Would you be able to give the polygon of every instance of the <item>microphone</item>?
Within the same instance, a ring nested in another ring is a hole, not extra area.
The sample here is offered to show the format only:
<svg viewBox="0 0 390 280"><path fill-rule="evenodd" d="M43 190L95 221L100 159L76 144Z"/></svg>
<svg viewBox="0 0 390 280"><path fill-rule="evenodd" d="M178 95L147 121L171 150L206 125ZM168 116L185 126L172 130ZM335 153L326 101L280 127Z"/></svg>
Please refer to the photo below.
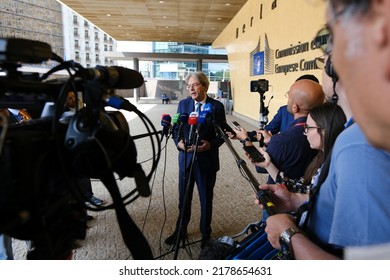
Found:
<svg viewBox="0 0 390 280"><path fill-rule="evenodd" d="M206 123L207 122L208 112L203 110L202 110L199 115L198 120L198 122L199 126Z"/></svg>
<svg viewBox="0 0 390 280"><path fill-rule="evenodd" d="M194 144L195 137L195 133L197 129L198 117L198 113L196 112L192 112L189 117L188 119L188 123L190 126L189 137L189 141L188 146L190 146L193 144Z"/></svg>
<svg viewBox="0 0 390 280"><path fill-rule="evenodd" d="M162 139L165 135L165 137L168 137L169 131L171 127L171 116L168 114L164 114L162 115L161 124L163 128L162 135Z"/></svg>
<svg viewBox="0 0 390 280"><path fill-rule="evenodd" d="M82 69L76 72L76 76L79 76L85 79L101 82L116 89L132 89L140 87L144 84L144 79L142 75L138 71L119 66L112 66L108 67L102 66L97 66L94 68L90 68Z"/></svg>
<svg viewBox="0 0 390 280"><path fill-rule="evenodd" d="M173 117L172 119L172 123L173 125L172 130L174 130L179 123L179 121L180 113L176 113Z"/></svg>
<svg viewBox="0 0 390 280"><path fill-rule="evenodd" d="M216 135L218 135L219 131L218 132L217 126L219 126L215 121L214 115L213 113L214 109L211 103L207 103L204 105L203 112L204 110L207 114L207 119L211 119L212 124L213 124Z"/></svg>
<svg viewBox="0 0 390 280"><path fill-rule="evenodd" d="M214 109L211 103L206 103L203 108L202 112L205 111L207 115L206 114L206 118L207 120L211 119L213 123L214 121L214 115L213 113Z"/></svg>
<svg viewBox="0 0 390 280"><path fill-rule="evenodd" d="M182 113L179 117L179 123L178 136L177 141L179 141L184 138L183 135L183 133L184 125L187 124L188 120L188 114L186 113Z"/></svg>
<svg viewBox="0 0 390 280"><path fill-rule="evenodd" d="M204 106L203 110L201 111L204 111L208 113L208 115L212 117L212 119L214 119L213 116L213 107L211 103L206 103Z"/></svg>

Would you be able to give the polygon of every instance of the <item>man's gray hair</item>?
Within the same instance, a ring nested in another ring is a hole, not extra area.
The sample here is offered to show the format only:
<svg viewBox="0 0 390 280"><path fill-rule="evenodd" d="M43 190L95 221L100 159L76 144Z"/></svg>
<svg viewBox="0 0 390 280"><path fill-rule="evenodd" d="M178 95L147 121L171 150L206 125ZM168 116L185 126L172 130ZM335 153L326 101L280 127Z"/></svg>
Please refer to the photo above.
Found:
<svg viewBox="0 0 390 280"><path fill-rule="evenodd" d="M185 77L185 81L188 85L189 80L191 77L195 77L199 80L202 85L206 90L207 91L209 87L210 83L208 78L207 77L204 73L199 71L200 72L191 72Z"/></svg>

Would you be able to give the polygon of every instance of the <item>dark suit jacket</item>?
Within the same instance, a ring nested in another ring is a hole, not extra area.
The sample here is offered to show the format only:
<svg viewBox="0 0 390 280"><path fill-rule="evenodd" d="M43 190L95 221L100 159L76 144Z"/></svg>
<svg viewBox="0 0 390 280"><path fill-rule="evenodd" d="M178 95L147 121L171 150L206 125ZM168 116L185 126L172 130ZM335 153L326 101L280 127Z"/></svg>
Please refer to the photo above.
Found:
<svg viewBox="0 0 390 280"><path fill-rule="evenodd" d="M226 121L225 110L222 103L207 96L206 103L211 103L213 107L213 115L209 117L206 123L199 126L199 136L198 145L200 145L202 140L208 141L211 145L211 149L207 151L197 153L197 158L200 168L204 170L205 169L214 170L215 172L219 170L219 148L224 142L222 138L217 133L214 127L213 122L219 125ZM190 114L195 111L195 103L193 99L189 97L189 98L180 101L178 106L177 113L183 114L184 113ZM179 167L184 168L184 151L180 149L179 156ZM183 135L188 141L189 137L190 125L184 124ZM177 145L180 140L178 137L178 131L179 125L173 132L173 139ZM193 153L187 153L186 166L189 166Z"/></svg>

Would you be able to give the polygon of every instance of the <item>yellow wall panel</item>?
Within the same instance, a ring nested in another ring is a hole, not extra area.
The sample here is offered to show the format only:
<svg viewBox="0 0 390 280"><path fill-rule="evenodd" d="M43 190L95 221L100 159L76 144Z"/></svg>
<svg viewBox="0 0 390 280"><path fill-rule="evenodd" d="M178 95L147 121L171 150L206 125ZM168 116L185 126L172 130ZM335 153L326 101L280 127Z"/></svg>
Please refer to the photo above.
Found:
<svg viewBox="0 0 390 280"><path fill-rule="evenodd" d="M250 82L259 79L267 79L270 85L269 90L264 94L266 106L272 95L269 110L270 110L269 119L274 115L279 107L286 104L285 94L293 82L300 76L304 74L313 74L321 81L321 70L312 68L316 57L322 56L322 51L317 48L313 48L311 44L317 33L325 24L325 1L317 0L248 0L248 1L219 36L213 43L213 48L225 48L228 54L232 92L234 104L234 112L249 118L255 121L259 121L260 95L256 92L250 92ZM264 51L271 55L264 58L264 62L272 66L270 71L266 71L261 75L251 75L253 64L253 53ZM280 51L290 49L295 46L299 46L299 53L282 52ZM296 65L289 68L297 71L276 73L279 69L286 69L287 65ZM268 47L266 47L266 35L268 40ZM255 50L259 43L259 49Z"/></svg>

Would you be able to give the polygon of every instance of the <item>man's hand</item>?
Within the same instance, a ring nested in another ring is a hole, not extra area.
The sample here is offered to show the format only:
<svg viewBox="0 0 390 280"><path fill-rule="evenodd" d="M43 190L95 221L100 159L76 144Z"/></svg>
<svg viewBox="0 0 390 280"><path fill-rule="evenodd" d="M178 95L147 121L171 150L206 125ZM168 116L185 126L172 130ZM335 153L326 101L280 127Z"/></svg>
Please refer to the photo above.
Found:
<svg viewBox="0 0 390 280"><path fill-rule="evenodd" d="M245 154L250 161L256 166L263 168L267 168L271 162L271 159L269 154L262 148L258 148L262 156L263 156L265 160L261 162L257 162L252 159L250 155L251 154L245 153Z"/></svg>
<svg viewBox="0 0 390 280"><path fill-rule="evenodd" d="M292 227L296 226L295 219L295 218L289 214L277 214L271 216L267 218L265 232L267 233L267 237L272 246L273 247L277 249L281 249L280 242L279 243L280 235L281 233L291 227Z"/></svg>
<svg viewBox="0 0 390 280"><path fill-rule="evenodd" d="M207 151L211 149L211 145L208 141L204 140L202 140L200 141L201 145L198 145L197 150L197 152L203 152ZM195 146L193 146L193 149L195 149Z"/></svg>
<svg viewBox="0 0 390 280"><path fill-rule="evenodd" d="M266 145L268 145L271 139L272 135L271 131L268 131L268 132L264 130L259 130L261 129L257 130L257 132L256 137L259 142L260 142L263 137L263 143Z"/></svg>
<svg viewBox="0 0 390 280"><path fill-rule="evenodd" d="M224 130L225 133L229 139L234 139L232 140L237 139L236 136L237 135L233 133L226 130Z"/></svg>
<svg viewBox="0 0 390 280"><path fill-rule="evenodd" d="M296 212L300 206L308 200L309 196L306 194L295 193L288 191L285 185L281 184L265 184L259 186L259 189L268 191L270 195L272 200L276 207L276 211L279 213L285 213ZM259 205L263 210L264 208L256 197L255 204Z"/></svg>
<svg viewBox="0 0 390 280"><path fill-rule="evenodd" d="M240 130L238 130L234 128L233 129L233 130L236 134L236 139L241 140L242 140L248 137L248 134L246 130L241 126Z"/></svg>

